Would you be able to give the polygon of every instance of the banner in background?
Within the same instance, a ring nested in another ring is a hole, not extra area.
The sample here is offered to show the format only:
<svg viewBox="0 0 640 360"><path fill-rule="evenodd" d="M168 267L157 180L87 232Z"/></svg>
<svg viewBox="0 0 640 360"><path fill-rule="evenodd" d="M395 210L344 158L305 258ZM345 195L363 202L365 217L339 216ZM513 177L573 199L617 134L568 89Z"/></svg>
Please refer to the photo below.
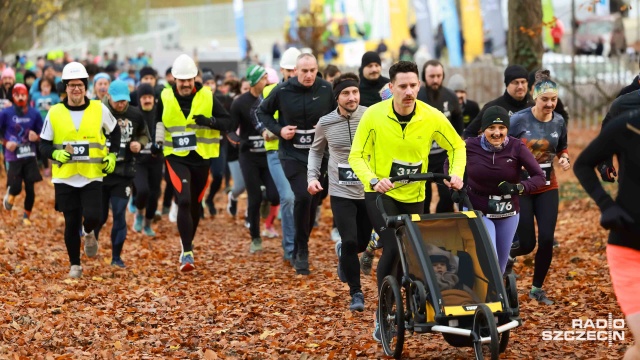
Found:
<svg viewBox="0 0 640 360"><path fill-rule="evenodd" d="M247 48L244 24L243 0L234 0L233 3L234 15L235 19L236 35L240 51L240 55L243 60L247 57Z"/></svg>
<svg viewBox="0 0 640 360"><path fill-rule="evenodd" d="M554 21L553 21L555 16L553 7L552 0L542 0L543 23L547 25L543 27L543 39L544 45L546 49L554 49L554 43L553 38L551 34L551 27L553 27Z"/></svg>
<svg viewBox="0 0 640 360"><path fill-rule="evenodd" d="M391 31L391 35L387 41L387 45L390 51L397 57L401 45L402 45L403 40L411 39L409 31L410 26L408 22L409 12L409 0L388 0L389 8L388 16L390 20Z"/></svg>
<svg viewBox="0 0 640 360"><path fill-rule="evenodd" d="M483 24L479 0L461 0L460 5L461 11L462 31L464 42L464 55L466 62L471 62L479 56L483 55L484 49L484 43Z"/></svg>
<svg viewBox="0 0 640 360"><path fill-rule="evenodd" d="M431 19L429 9L429 5L427 0L413 0L413 6L416 19L416 30L417 44L420 46L425 46L431 57L433 57L435 53Z"/></svg>
<svg viewBox="0 0 640 360"><path fill-rule="evenodd" d="M292 42L297 42L299 39L298 33L297 14L297 0L287 0L287 9L289 16L290 22L289 31L289 35Z"/></svg>
<svg viewBox="0 0 640 360"><path fill-rule="evenodd" d="M443 0L440 2L441 8L441 15L444 35L447 47L449 58L449 66L455 67L459 67L463 64L461 44L461 38L460 27L457 14L455 0Z"/></svg>
<svg viewBox="0 0 640 360"><path fill-rule="evenodd" d="M501 1L499 0L481 0L482 11L484 18L484 29L487 34L485 37L485 50L497 57L503 57L507 55L506 38L506 31L504 19L502 14Z"/></svg>

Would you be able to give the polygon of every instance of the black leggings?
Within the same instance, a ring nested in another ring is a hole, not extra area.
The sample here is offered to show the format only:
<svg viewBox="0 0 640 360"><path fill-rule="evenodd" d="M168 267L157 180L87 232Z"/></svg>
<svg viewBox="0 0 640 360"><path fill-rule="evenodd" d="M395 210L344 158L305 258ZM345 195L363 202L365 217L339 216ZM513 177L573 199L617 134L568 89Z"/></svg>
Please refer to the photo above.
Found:
<svg viewBox="0 0 640 360"><path fill-rule="evenodd" d="M42 180L38 167L37 162L35 158L28 158L24 159L20 159L10 162L10 164L7 176L7 185L9 187L9 195L16 196L21 193L23 181L25 191L24 210L29 213L32 211L35 201L34 183Z"/></svg>
<svg viewBox="0 0 640 360"><path fill-rule="evenodd" d="M156 212L161 189L162 174L163 168L163 162L155 161L145 162L147 163L136 164L136 173L134 179L134 186L136 191L135 202L139 214L146 207L145 218L150 220L153 219Z"/></svg>
<svg viewBox="0 0 640 360"><path fill-rule="evenodd" d="M25 180L24 183L25 194L24 205L24 210L28 212L32 211L35 201L35 197L34 182L29 182ZM22 182L21 178L19 181L9 182L8 185L10 188L9 194L15 196L19 195L22 190Z"/></svg>
<svg viewBox="0 0 640 360"><path fill-rule="evenodd" d="M365 197L366 206L368 214L374 229L379 236L383 247L383 252L377 266L377 281L379 290L385 277L399 270L399 252L395 235L395 229L387 228L380 212L376 206L376 200L378 195L382 196L384 207L387 215L410 214L422 214L424 207L424 202L408 203L404 203L397 201L386 195L382 195L378 193L366 192ZM398 271L399 276L402 271Z"/></svg>
<svg viewBox="0 0 640 360"><path fill-rule="evenodd" d="M519 246L511 249L511 257L526 255L532 252L536 245L536 231L534 221L534 216L537 221L538 229L538 248L535 257L535 263L533 281L532 285L541 289L551 264L553 255L553 242L558 213L559 199L559 194L558 189L553 189L542 193L520 197L520 218L514 242L518 242Z"/></svg>
<svg viewBox="0 0 640 360"><path fill-rule="evenodd" d="M300 161L289 159L281 159L281 163L285 174L290 184L295 197L294 204L294 221L295 225L294 248L293 255L295 256L300 251L308 253L308 244L309 238L315 218L316 210L319 203L320 196L318 194L311 196L307 190L307 164Z"/></svg>
<svg viewBox="0 0 640 360"><path fill-rule="evenodd" d="M240 153L239 161L243 176L248 197L248 218L250 225L250 230L251 238L260 238L260 208L262 200L261 184L265 186L267 199L274 206L279 204L279 196L267 164L266 153L258 154L244 153Z"/></svg>
<svg viewBox="0 0 640 360"><path fill-rule="evenodd" d="M207 185L209 168L206 162L199 166L189 166L170 156L166 158L167 171L169 174L174 190L178 207L177 224L182 244L183 252L187 252L192 251L192 244L197 228L202 210L201 203Z"/></svg>
<svg viewBox="0 0 640 360"><path fill-rule="evenodd" d="M366 203L364 199L353 199L331 196L330 198L332 211L334 220L340 234L342 241L342 247L339 261L346 278L350 289L350 295L361 292L360 271L360 265L358 257L358 253L363 252L366 248L371 236L372 226L367 211Z"/></svg>
<svg viewBox="0 0 640 360"><path fill-rule="evenodd" d="M441 179L436 182L439 200L436 206L436 213L450 212L454 212L453 202L449 188L445 186ZM439 173L444 173L444 163L447 158L447 152L442 153L429 156L428 172ZM432 200L432 188L430 182L426 182L425 190L424 213L429 214L430 212L430 204Z"/></svg>
<svg viewBox="0 0 640 360"><path fill-rule="evenodd" d="M65 236L65 243L71 265L80 265L81 233L84 225L84 230L88 232L94 231L99 225L102 217L102 183L98 181L94 181L80 188L73 187L65 184L55 184L55 192L56 210L63 212L65 223L64 238Z"/></svg>

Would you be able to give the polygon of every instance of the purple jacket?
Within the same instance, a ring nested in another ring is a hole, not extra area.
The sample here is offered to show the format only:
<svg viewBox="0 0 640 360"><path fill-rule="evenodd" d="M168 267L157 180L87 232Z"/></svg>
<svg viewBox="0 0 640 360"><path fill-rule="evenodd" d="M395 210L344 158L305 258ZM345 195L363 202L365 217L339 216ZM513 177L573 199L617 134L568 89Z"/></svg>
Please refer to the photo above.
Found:
<svg viewBox="0 0 640 360"><path fill-rule="evenodd" d="M20 144L29 144L30 151L26 151L25 154L35 154L36 150L36 143L29 143L28 136L31 129L39 135L41 132L43 124L43 120L38 110L28 106L27 114L22 115L18 115L15 105L4 109L0 113L0 137L7 141L11 141ZM16 152L22 149L16 149L16 151L10 151L5 148L5 157L6 161L14 161L18 159Z"/></svg>
<svg viewBox="0 0 640 360"><path fill-rule="evenodd" d="M529 193L545 185L545 174L530 151L519 139L509 136L509 142L504 150L495 153L484 150L481 145L481 137L466 138L467 163L465 171L466 182L465 186L474 209L487 214L488 210L488 200L490 195L502 195L497 185L503 181L514 184L521 183L524 187L524 193ZM520 181L521 167L526 169L531 177L525 181ZM512 197L513 210L519 211L519 200L517 195Z"/></svg>

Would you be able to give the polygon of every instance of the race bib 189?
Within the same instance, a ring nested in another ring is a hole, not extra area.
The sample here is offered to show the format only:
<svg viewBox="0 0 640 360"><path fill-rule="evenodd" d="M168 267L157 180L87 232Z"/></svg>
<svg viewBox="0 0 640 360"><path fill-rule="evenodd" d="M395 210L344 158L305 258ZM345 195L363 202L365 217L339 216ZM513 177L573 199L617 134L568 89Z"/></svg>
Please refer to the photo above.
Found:
<svg viewBox="0 0 640 360"><path fill-rule="evenodd" d="M293 147L300 149L307 149L311 148L311 146L314 140L315 133L315 129L310 129L308 130L296 130L293 139Z"/></svg>
<svg viewBox="0 0 640 360"><path fill-rule="evenodd" d="M250 136L248 137L249 147L249 151L252 152L266 152L266 150L264 146L264 139L261 135L257 135L255 136Z"/></svg>
<svg viewBox="0 0 640 360"><path fill-rule="evenodd" d="M35 157L36 155L32 148L30 143L22 143L24 144L19 144L15 152L17 158L21 159L19 158Z"/></svg>
<svg viewBox="0 0 640 360"><path fill-rule="evenodd" d="M69 160L78 161L89 160L89 141L73 141L69 142L65 145L65 150L71 154L71 159Z"/></svg>
<svg viewBox="0 0 640 360"><path fill-rule="evenodd" d="M516 211L515 211L512 203L512 199L511 195L504 195L502 196L489 196L488 205L488 211L485 217L496 219L510 217L516 215Z"/></svg>
<svg viewBox="0 0 640 360"><path fill-rule="evenodd" d="M338 183L341 185L356 185L361 184L357 176L349 164L338 164Z"/></svg>
<svg viewBox="0 0 640 360"><path fill-rule="evenodd" d="M174 151L191 151L197 149L197 145L195 132L182 132L180 133L172 133L172 139L173 147Z"/></svg>

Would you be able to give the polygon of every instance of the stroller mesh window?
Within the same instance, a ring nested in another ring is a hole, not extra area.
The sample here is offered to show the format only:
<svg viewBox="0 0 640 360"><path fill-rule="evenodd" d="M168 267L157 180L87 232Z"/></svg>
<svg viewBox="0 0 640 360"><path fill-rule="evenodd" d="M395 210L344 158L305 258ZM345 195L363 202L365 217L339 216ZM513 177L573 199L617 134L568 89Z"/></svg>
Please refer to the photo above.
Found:
<svg viewBox="0 0 640 360"><path fill-rule="evenodd" d="M495 284L492 283L491 269L488 264L496 259L493 253L488 256L485 249L493 251L490 239L487 235L488 247L482 244L483 238L487 232L477 231L479 239L474 238L473 221L483 221L479 219L472 219L465 217L457 217L445 219L425 219L411 224L416 226L422 238L422 249L428 258L441 261L448 256L447 273L436 275L445 305L464 305L456 302L473 303L499 301ZM411 275L422 274L417 256L411 251L407 251L407 244L402 244L408 269ZM450 291L442 292L451 288L457 291ZM404 240L408 240L405 235Z"/></svg>

